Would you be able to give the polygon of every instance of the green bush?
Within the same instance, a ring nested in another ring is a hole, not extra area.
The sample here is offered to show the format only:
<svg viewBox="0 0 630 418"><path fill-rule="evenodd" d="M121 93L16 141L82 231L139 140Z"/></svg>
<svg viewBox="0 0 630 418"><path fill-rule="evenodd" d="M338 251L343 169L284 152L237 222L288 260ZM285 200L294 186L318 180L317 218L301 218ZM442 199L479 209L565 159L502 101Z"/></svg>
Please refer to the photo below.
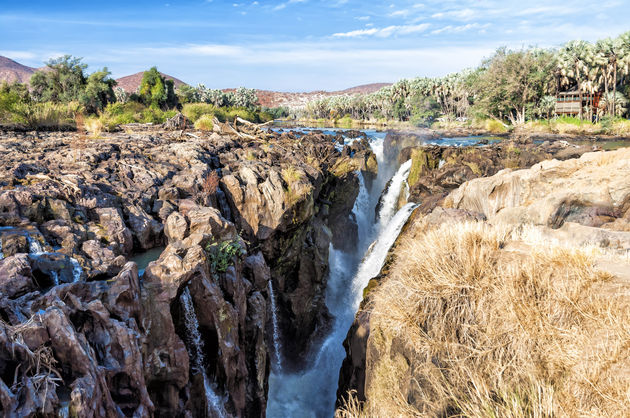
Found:
<svg viewBox="0 0 630 418"><path fill-rule="evenodd" d="M182 107L182 112L187 119L194 123L201 117L205 115L216 116L218 109L217 107L211 104L203 103L187 103Z"/></svg>
<svg viewBox="0 0 630 418"><path fill-rule="evenodd" d="M244 108L229 108L226 115L228 121L234 121L238 117L248 121L256 123L259 122L259 118L258 114L254 111Z"/></svg>
<svg viewBox="0 0 630 418"><path fill-rule="evenodd" d="M206 251L208 260L210 264L211 271L221 273L225 273L229 267L233 264L233 260L235 256L243 255L244 251L239 241L234 240L232 241L225 241L218 243L211 243L207 244L205 249Z"/></svg>
<svg viewBox="0 0 630 418"><path fill-rule="evenodd" d="M353 125L353 120L349 115L345 115L345 116L339 119L335 120L335 126L336 126L347 128L351 128Z"/></svg>
<svg viewBox="0 0 630 418"><path fill-rule="evenodd" d="M213 123L212 116L210 115L202 115L194 124L195 129L203 131L212 131L213 129Z"/></svg>
<svg viewBox="0 0 630 418"><path fill-rule="evenodd" d="M178 112L175 110L163 110L147 107L140 103L131 101L126 103L113 103L106 106L99 118L103 124L104 128L109 131L115 130L117 126L132 123L148 123L159 124L163 123L169 118L173 117Z"/></svg>
<svg viewBox="0 0 630 418"><path fill-rule="evenodd" d="M73 102L65 104L48 102L40 103L32 103L18 102L13 105L11 114L10 123L17 124L29 129L60 130L70 130L76 128L75 119L76 115L83 112L83 108L77 103Z"/></svg>

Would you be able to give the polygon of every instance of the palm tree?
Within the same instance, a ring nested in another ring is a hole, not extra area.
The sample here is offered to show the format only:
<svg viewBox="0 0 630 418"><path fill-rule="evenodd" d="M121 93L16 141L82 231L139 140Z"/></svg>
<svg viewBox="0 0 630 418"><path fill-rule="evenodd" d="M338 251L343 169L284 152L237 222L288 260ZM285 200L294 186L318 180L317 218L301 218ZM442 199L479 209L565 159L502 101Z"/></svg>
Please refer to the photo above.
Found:
<svg viewBox="0 0 630 418"><path fill-rule="evenodd" d="M559 63L560 73L563 78L563 83L568 84L571 78L576 82L579 94L580 105L579 118L583 118L583 110L582 106L583 100L583 85L585 76L589 69L587 63L591 61L593 56L591 44L585 41L570 41L561 48L559 52Z"/></svg>

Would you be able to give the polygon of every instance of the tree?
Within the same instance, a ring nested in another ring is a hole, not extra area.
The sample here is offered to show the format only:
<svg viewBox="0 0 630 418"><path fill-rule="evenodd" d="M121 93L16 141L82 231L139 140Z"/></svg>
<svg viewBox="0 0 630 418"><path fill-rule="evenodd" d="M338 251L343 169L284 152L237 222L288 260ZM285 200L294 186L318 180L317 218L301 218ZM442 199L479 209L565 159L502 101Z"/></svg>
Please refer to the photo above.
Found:
<svg viewBox="0 0 630 418"><path fill-rule="evenodd" d="M91 113L95 113L102 110L109 103L116 102L116 96L113 88L116 84L115 80L109 77L111 74L106 67L101 70L93 73L88 77L87 82L84 89L81 93L79 99L80 103L84 106L87 112Z"/></svg>
<svg viewBox="0 0 630 418"><path fill-rule="evenodd" d="M530 50L510 51L502 47L488 60L483 64L483 72L478 75L475 82L476 104L477 108L487 115L501 119L506 117L512 124L521 124L525 122L527 114L532 112L535 105L545 95L551 92L553 83L551 68L555 65L551 52L540 50Z"/></svg>
<svg viewBox="0 0 630 418"><path fill-rule="evenodd" d="M257 94L255 89L250 89L243 87L238 87L233 94L233 106L242 107L246 108L251 109L255 108L258 104L258 99Z"/></svg>
<svg viewBox="0 0 630 418"><path fill-rule="evenodd" d="M197 92L195 88L187 84L183 84L176 90L176 94L178 98L179 103L183 104L188 103L193 103L198 101L196 95L197 97Z"/></svg>
<svg viewBox="0 0 630 418"><path fill-rule="evenodd" d="M48 101L59 103L66 103L78 100L81 93L86 83L84 72L88 65L81 63L82 58L76 58L68 55L58 58L49 60L46 64L46 68L35 72L30 79L31 93L34 99L41 102Z"/></svg>
<svg viewBox="0 0 630 418"><path fill-rule="evenodd" d="M152 67L149 71L144 72L141 84L139 89L138 96L141 102L150 107L155 108L160 108L165 109L177 106L178 102L177 97L174 91L174 84L172 80L166 80L159 72L156 67Z"/></svg>
<svg viewBox="0 0 630 418"><path fill-rule="evenodd" d="M570 41L561 48L558 55L558 64L563 83L568 85L572 79L576 85L579 93L580 107L579 117L583 118L583 110L581 105L583 102L583 89L585 80L590 68L589 65L595 61L594 56L594 51L591 45L585 41Z"/></svg>

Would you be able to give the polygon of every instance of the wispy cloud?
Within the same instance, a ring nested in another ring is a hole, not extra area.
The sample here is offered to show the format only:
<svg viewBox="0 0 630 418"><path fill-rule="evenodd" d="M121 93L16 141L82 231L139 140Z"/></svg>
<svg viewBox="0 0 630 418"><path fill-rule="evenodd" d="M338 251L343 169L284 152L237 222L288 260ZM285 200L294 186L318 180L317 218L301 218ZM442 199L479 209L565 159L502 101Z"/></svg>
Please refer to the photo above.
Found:
<svg viewBox="0 0 630 418"><path fill-rule="evenodd" d="M461 9L451 10L450 11L434 13L431 17L437 19L444 19L469 20L479 17L481 10L474 10L470 8L465 8Z"/></svg>
<svg viewBox="0 0 630 418"><path fill-rule="evenodd" d="M300 3L304 3L308 0L288 0L287 2L281 3L274 7L273 10L280 10L284 9L288 6L292 4Z"/></svg>
<svg viewBox="0 0 630 418"><path fill-rule="evenodd" d="M412 25L396 25L380 28L374 28L362 29L345 32L334 33L332 36L335 38L354 38L370 36L374 36L383 38L387 38L396 35L403 35L414 34L424 32L431 26L427 23Z"/></svg>
<svg viewBox="0 0 630 418"><path fill-rule="evenodd" d="M451 33L459 33L477 29L480 30L484 30L491 26L489 23L484 24L476 23L471 23L471 24L452 26L454 25L448 25L438 29L431 31L432 34Z"/></svg>
<svg viewBox="0 0 630 418"><path fill-rule="evenodd" d="M37 58L37 54L34 53L29 51L9 50L0 50L0 55L8 57L14 60L33 60Z"/></svg>

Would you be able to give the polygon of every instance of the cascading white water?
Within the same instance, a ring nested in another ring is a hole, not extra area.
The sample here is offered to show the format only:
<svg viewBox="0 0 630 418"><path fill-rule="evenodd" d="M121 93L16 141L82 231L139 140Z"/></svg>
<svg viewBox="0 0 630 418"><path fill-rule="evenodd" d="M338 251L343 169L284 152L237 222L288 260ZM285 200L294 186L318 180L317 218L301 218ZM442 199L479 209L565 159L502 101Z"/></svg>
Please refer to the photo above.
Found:
<svg viewBox="0 0 630 418"><path fill-rule="evenodd" d="M402 188L408 177L411 169L412 160L409 160L402 164L392 178L389 186L386 192L383 196L381 209L379 215L379 222L381 229L385 227L396 213L398 201Z"/></svg>
<svg viewBox="0 0 630 418"><path fill-rule="evenodd" d="M204 364L204 358L203 341L199 329L199 325L189 289L186 287L182 293L180 298L184 312L184 319L189 341L188 348L191 359L192 369L194 373L200 373L203 378L207 409L207 415L210 417L216 416L225 418L226 414L221 402L221 400L214 390L206 372Z"/></svg>
<svg viewBox="0 0 630 418"><path fill-rule="evenodd" d="M413 203L408 203L396 213L380 234L375 243L371 246L361 264L352 284L352 292L354 299L352 305L355 311L359 306L363 297L362 291L368 284L369 280L378 275L386 259L388 253L401 231L407 220L417 205Z"/></svg>
<svg viewBox="0 0 630 418"><path fill-rule="evenodd" d="M354 215L358 226L358 237L359 241L357 244L357 252L363 250L362 246L368 242L369 238L373 231L374 230L370 226L371 221L369 217L370 213L370 196L365 184L364 177L360 172L358 176L359 180L359 192L355 201L352 212Z"/></svg>
<svg viewBox="0 0 630 418"><path fill-rule="evenodd" d="M275 372L278 373L282 372L281 349L280 333L277 315L277 309L275 295L273 288L273 284L271 278L268 283L268 288L271 308L271 312L273 331L274 356L275 358Z"/></svg>
<svg viewBox="0 0 630 418"><path fill-rule="evenodd" d="M79 282L81 278L82 274L82 269L79 263L76 259L71 257L70 261L73 267L73 282Z"/></svg>
<svg viewBox="0 0 630 418"><path fill-rule="evenodd" d="M369 280L378 274L389 250L412 210L414 205L407 205L398 213L393 205L397 205L397 198L382 205L381 210L392 211L391 221L385 226L374 225L374 209L383 188L396 169L395 162L384 161L384 135L371 138L370 144L379 164L378 177L372 181L371 189L366 188L364 180L360 175L360 190L353 209L353 213L357 221L359 232L359 240L356 252L348 254L330 247L329 258L330 273L326 293L326 304L334 319L331 331L319 349L310 354L311 361L308 368L301 373L283 374L272 371L269 380L269 397L267 409L267 417L329 417L333 416L340 367L346 354L342 344L353 321L363 293L363 289ZM371 247L370 244L376 235L378 238ZM361 255L368 253L361 262ZM398 183L398 192L402 184Z"/></svg>
<svg viewBox="0 0 630 418"><path fill-rule="evenodd" d="M58 273L55 271L50 271L50 274L53 281L53 285L56 286L60 285Z"/></svg>
<svg viewBox="0 0 630 418"><path fill-rule="evenodd" d="M29 253L35 256L39 256L49 254L56 254L54 253L46 252L40 242L29 234L26 235L29 246ZM81 266L78 261L74 257L69 257L70 262L72 266L73 282L79 282L81 279L83 271ZM51 271L51 275L55 286L60 285L58 273L55 271Z"/></svg>
<svg viewBox="0 0 630 418"><path fill-rule="evenodd" d="M44 253L43 247L39 241L35 239L29 234L27 234L27 239L29 246L29 252L30 254L39 255Z"/></svg>

